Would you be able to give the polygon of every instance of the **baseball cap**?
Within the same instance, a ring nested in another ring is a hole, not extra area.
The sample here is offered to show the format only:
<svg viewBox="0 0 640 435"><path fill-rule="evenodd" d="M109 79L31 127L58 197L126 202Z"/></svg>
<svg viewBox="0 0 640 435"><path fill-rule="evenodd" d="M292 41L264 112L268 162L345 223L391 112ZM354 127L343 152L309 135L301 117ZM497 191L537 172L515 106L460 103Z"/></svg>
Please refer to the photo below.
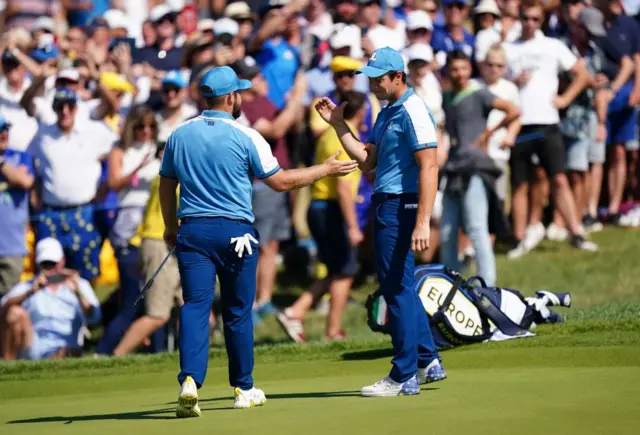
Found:
<svg viewBox="0 0 640 435"><path fill-rule="evenodd" d="M252 87L252 83L247 80L243 80L239 79L234 70L228 66L224 66L214 68L207 72L203 77L200 83L200 89L203 96L208 97L212 97L223 96L235 91L248 89Z"/></svg>
<svg viewBox="0 0 640 435"><path fill-rule="evenodd" d="M59 241L51 237L40 240L36 245L35 250L35 260L38 265L46 261L57 263L64 258L64 254L62 246Z"/></svg>
<svg viewBox="0 0 640 435"><path fill-rule="evenodd" d="M149 16L150 21L154 24L160 23L166 17L170 17L173 21L174 13L170 7L166 4L161 4L156 6L150 11Z"/></svg>
<svg viewBox="0 0 640 435"><path fill-rule="evenodd" d="M244 78L251 79L260 73L260 69L257 65L253 57L247 56L242 59L236 60L231 66L238 76Z"/></svg>
<svg viewBox="0 0 640 435"><path fill-rule="evenodd" d="M254 19L253 15L249 6L246 2L236 2L229 4L225 7L223 15L228 18L241 20L244 19Z"/></svg>
<svg viewBox="0 0 640 435"><path fill-rule="evenodd" d="M39 30L44 30L50 33L54 33L55 24L53 19L48 16L41 16L34 21L32 28L32 32L35 32Z"/></svg>
<svg viewBox="0 0 640 435"><path fill-rule="evenodd" d="M425 44L414 44L409 46L407 50L407 57L409 62L416 60L421 60L427 62L433 62L433 50L429 45Z"/></svg>
<svg viewBox="0 0 640 435"><path fill-rule="evenodd" d="M405 71L404 60L399 52L389 47L384 47L374 51L368 61L367 65L357 70L356 74L362 73L368 77L375 78L379 77L387 73L397 71Z"/></svg>
<svg viewBox="0 0 640 435"><path fill-rule="evenodd" d="M345 28L346 29L341 29L337 31L330 37L329 42L330 47L334 49L338 49L346 47L351 47L353 43L351 36L349 31Z"/></svg>
<svg viewBox="0 0 640 435"><path fill-rule="evenodd" d="M32 50L29 54L30 57L37 61L41 63L51 59L57 58L59 54L59 49L52 42L49 44L38 44L38 48Z"/></svg>
<svg viewBox="0 0 640 435"><path fill-rule="evenodd" d="M495 0L481 0L479 4L475 7L474 11L475 15L488 13L499 17L501 13Z"/></svg>
<svg viewBox="0 0 640 435"><path fill-rule="evenodd" d="M105 12L103 16L108 25L109 29L128 29L128 19L124 12L120 10L116 9L110 9Z"/></svg>
<svg viewBox="0 0 640 435"><path fill-rule="evenodd" d="M167 86L172 85L177 87L181 89L185 88L187 84L181 72L177 70L172 70L167 72L162 82L162 86Z"/></svg>
<svg viewBox="0 0 640 435"><path fill-rule="evenodd" d="M198 21L197 26L197 31L200 32L209 31L213 31L215 28L215 20L209 18L205 18Z"/></svg>
<svg viewBox="0 0 640 435"><path fill-rule="evenodd" d="M334 73L337 73L345 71L355 71L363 65L359 60L350 57L344 56L335 56L332 60L329 66L330 70Z"/></svg>
<svg viewBox="0 0 640 435"><path fill-rule="evenodd" d="M431 18L425 11L421 10L410 11L407 17L407 22L406 29L411 31L421 29L433 30L433 23Z"/></svg>
<svg viewBox="0 0 640 435"><path fill-rule="evenodd" d="M73 82L79 82L80 78L80 74L78 70L74 68L67 68L59 71L56 76L56 81L59 80L65 80Z"/></svg>
<svg viewBox="0 0 640 435"><path fill-rule="evenodd" d="M123 78L120 74L113 72L103 72L100 76L100 83L105 86L109 89L115 91L129 93L134 93L135 90L132 84L127 80Z"/></svg>
<svg viewBox="0 0 640 435"><path fill-rule="evenodd" d="M604 26L604 17L601 11L596 8L592 7L586 7L579 13L579 21L587 30L592 36L606 36L607 32Z"/></svg>
<svg viewBox="0 0 640 435"><path fill-rule="evenodd" d="M221 18L215 22L214 31L214 35L218 36L224 34L228 34L233 36L237 35L239 31L239 27L238 23L234 20L230 18Z"/></svg>
<svg viewBox="0 0 640 435"><path fill-rule="evenodd" d="M11 124L4 116L0 115L0 131L1 131L7 128L11 127Z"/></svg>
<svg viewBox="0 0 640 435"><path fill-rule="evenodd" d="M441 2L443 6L456 4L460 4L467 5L467 0L442 0L442 2Z"/></svg>

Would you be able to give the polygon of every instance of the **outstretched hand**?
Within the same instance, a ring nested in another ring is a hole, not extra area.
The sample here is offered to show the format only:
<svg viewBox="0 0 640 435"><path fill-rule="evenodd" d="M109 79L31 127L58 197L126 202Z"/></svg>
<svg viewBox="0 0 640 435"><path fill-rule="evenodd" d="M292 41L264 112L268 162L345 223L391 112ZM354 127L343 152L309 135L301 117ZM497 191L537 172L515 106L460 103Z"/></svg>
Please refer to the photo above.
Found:
<svg viewBox="0 0 640 435"><path fill-rule="evenodd" d="M328 171L328 175L333 176L343 176L348 174L354 171L358 168L358 162L354 160L338 160L337 158L343 151L338 151L325 160L324 164Z"/></svg>
<svg viewBox="0 0 640 435"><path fill-rule="evenodd" d="M344 122L344 110L346 106L346 102L343 102L340 106L336 106L329 98L323 97L315 104L315 108L320 115L323 120L333 126L337 125Z"/></svg>

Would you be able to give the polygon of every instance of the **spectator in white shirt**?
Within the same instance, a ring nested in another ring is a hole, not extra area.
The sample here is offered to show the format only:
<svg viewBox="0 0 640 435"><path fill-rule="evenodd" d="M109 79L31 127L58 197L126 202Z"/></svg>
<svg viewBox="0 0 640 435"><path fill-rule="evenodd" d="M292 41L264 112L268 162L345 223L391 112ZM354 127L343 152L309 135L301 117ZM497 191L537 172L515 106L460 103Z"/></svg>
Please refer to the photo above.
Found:
<svg viewBox="0 0 640 435"><path fill-rule="evenodd" d="M539 31L544 18L544 10L541 4L535 0L524 2L521 8L522 34L520 39L505 46L509 68L514 81L519 87L522 112L521 119L521 140L512 148L510 159L512 194L512 210L514 234L521 241L516 249L509 253L510 258L516 258L531 250L544 239L545 229L541 222L530 222L525 236L525 229L528 211L528 175L531 169L533 154L537 156L550 181L554 203L565 221L571 234L570 242L574 247L588 251L597 251L597 245L584 239L584 231L575 211L576 206L565 172L565 153L563 140L559 125L560 119L558 110L565 108L585 89L590 79L584 61L579 59L559 40L547 37ZM562 95L558 95L559 72L571 72L574 79Z"/></svg>
<svg viewBox="0 0 640 435"><path fill-rule="evenodd" d="M496 44L487 50L486 61L481 69L482 79L477 80L478 84L488 89L493 95L518 107L520 106L519 90L514 83L504 78L507 72L505 51L500 44ZM488 141L488 154L493 159L503 172L496 182L496 192L499 198L504 202L507 194L507 172L510 153L510 148L513 147L520 128L520 120L518 119L509 125L509 129L503 128L496 131ZM502 121L505 115L503 111L493 110L488 115L487 128L492 129Z"/></svg>
<svg viewBox="0 0 640 435"><path fill-rule="evenodd" d="M504 2L501 11L494 0L482 0L474 10L476 16L487 14L496 16L500 19L495 21L493 26L478 31L476 35L475 46L475 61L481 63L485 61L486 55L489 48L496 43L508 42L512 42L519 38L521 33L521 25L518 19L518 7L519 1L508 0Z"/></svg>
<svg viewBox="0 0 640 435"><path fill-rule="evenodd" d="M2 355L5 360L22 359L36 360L81 355L83 342L82 328L88 325L97 323L101 317L99 301L88 281L80 277L76 271L65 269L65 256L61 244L53 238L46 238L36 243L35 256L38 272L33 280L19 284L0 300L0 334L2 346Z"/></svg>
<svg viewBox="0 0 640 435"><path fill-rule="evenodd" d="M405 44L404 37L394 30L380 23L381 15L381 11L380 0L356 0L360 6L359 17L361 21L362 47L366 55L370 54L377 49L387 46L399 51L403 49Z"/></svg>
<svg viewBox="0 0 640 435"><path fill-rule="evenodd" d="M407 16L406 32L407 44L410 46L414 44L430 44L433 30L433 23L429 15L425 12L421 10L411 11Z"/></svg>
<svg viewBox="0 0 640 435"><path fill-rule="evenodd" d="M77 118L77 94L71 90L62 88L56 92L53 102L53 109L57 116L56 122L52 124L41 124L28 150L33 156L36 164L36 173L39 189L36 189L39 212L33 223L37 241L51 236L59 240L65 250L69 267L79 271L82 277L91 280L100 275L99 260L101 238L95 226L93 201L98 201L101 170L101 162L110 151L117 136L103 123Z"/></svg>

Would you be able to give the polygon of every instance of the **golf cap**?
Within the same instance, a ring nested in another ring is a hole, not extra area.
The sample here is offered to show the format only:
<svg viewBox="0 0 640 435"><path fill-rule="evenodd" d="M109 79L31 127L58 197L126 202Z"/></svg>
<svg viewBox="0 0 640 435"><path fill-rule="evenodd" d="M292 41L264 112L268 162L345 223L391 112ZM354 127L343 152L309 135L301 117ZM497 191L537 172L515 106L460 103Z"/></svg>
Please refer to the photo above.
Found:
<svg viewBox="0 0 640 435"><path fill-rule="evenodd" d="M168 16L172 21L175 15L169 6L165 4L161 4L156 6L150 11L149 16L150 21L154 24L157 24L163 21Z"/></svg>
<svg viewBox="0 0 640 435"><path fill-rule="evenodd" d="M210 31L213 32L215 27L215 20L209 18L205 18L198 21L197 26L197 31L200 32Z"/></svg>
<svg viewBox="0 0 640 435"><path fill-rule="evenodd" d="M421 60L427 62L433 62L433 50L429 45L425 44L414 44L409 46L406 53L409 62L416 60Z"/></svg>
<svg viewBox="0 0 640 435"><path fill-rule="evenodd" d="M479 4L475 7L474 12L476 15L481 14L491 14L497 17L501 17L501 13L495 0L481 0Z"/></svg>
<svg viewBox="0 0 640 435"><path fill-rule="evenodd" d="M187 85L186 81L180 71L176 70L168 71L162 81L162 86L175 86L183 90Z"/></svg>
<svg viewBox="0 0 640 435"><path fill-rule="evenodd" d="M240 80L232 68L228 66L223 66L214 68L207 72L203 77L200 83L200 88L201 92L204 97L214 97L223 96L235 91L248 89L252 87L252 83L248 80Z"/></svg>
<svg viewBox="0 0 640 435"><path fill-rule="evenodd" d="M374 51L370 57L366 66L361 68L356 71L357 74L361 73L366 75L367 77L376 78L390 72L399 71L404 72L405 68L404 61L401 54L397 51L389 47L384 47Z"/></svg>
<svg viewBox="0 0 640 435"><path fill-rule="evenodd" d="M11 127L11 124L4 116L0 115L0 131L7 129Z"/></svg>
<svg viewBox="0 0 640 435"><path fill-rule="evenodd" d="M606 36L607 32L604 26L604 17L601 11L596 8L592 7L586 7L579 13L579 22L586 28L589 33L593 36L601 37Z"/></svg>
<svg viewBox="0 0 640 435"><path fill-rule="evenodd" d="M65 68L67 69L60 70L56 76L56 81L59 80L64 80L77 83L80 79L80 74L78 70L74 68Z"/></svg>
<svg viewBox="0 0 640 435"><path fill-rule="evenodd" d="M133 85L119 74L115 72L108 72L103 72L100 76L100 83L110 90L120 92L133 94L136 91Z"/></svg>
<svg viewBox="0 0 640 435"><path fill-rule="evenodd" d="M239 27L238 23L234 20L230 18L221 18L215 22L214 33L215 36L219 36L223 34L228 34L233 36L237 35L239 31Z"/></svg>
<svg viewBox="0 0 640 435"><path fill-rule="evenodd" d="M42 34L38 39L37 44L37 48L31 51L29 54L30 57L41 63L51 59L57 58L59 54L59 49L55 46L54 41L53 35L49 34Z"/></svg>
<svg viewBox="0 0 640 435"><path fill-rule="evenodd" d="M64 254L62 246L59 241L51 237L40 240L36 245L35 250L35 260L38 265L46 261L57 263L64 258Z"/></svg>
<svg viewBox="0 0 640 435"><path fill-rule="evenodd" d="M116 9L110 9L105 12L103 16L107 23L109 28L113 30L116 29L128 29L128 19L124 12L120 10Z"/></svg>
<svg viewBox="0 0 640 435"><path fill-rule="evenodd" d="M54 33L55 25L54 20L50 17L46 16L42 16L37 18L34 23L32 28L32 32L35 32L39 30L43 30L50 33Z"/></svg>
<svg viewBox="0 0 640 435"><path fill-rule="evenodd" d="M353 43L352 35L350 33L347 28L343 28L338 30L331 36L329 40L329 44L332 49L338 49L347 47L351 47Z"/></svg>
<svg viewBox="0 0 640 435"><path fill-rule="evenodd" d="M249 6L246 2L233 2L235 3L228 4L224 10L223 16L229 18L238 20L249 19L254 19L253 15Z"/></svg>
<svg viewBox="0 0 640 435"><path fill-rule="evenodd" d="M77 101L77 96L76 92L68 88L61 88L57 89L54 95L54 101Z"/></svg>
<svg viewBox="0 0 640 435"><path fill-rule="evenodd" d="M251 56L247 56L242 59L240 59L233 63L231 66L238 76L239 77L245 78L250 80L260 73L260 69L257 65L256 61Z"/></svg>
<svg viewBox="0 0 640 435"><path fill-rule="evenodd" d="M330 70L334 73L338 73L346 71L355 71L363 65L359 60L355 59L345 56L335 56L332 60L329 66Z"/></svg>
<svg viewBox="0 0 640 435"><path fill-rule="evenodd" d="M441 2L443 6L458 4L463 4L461 5L467 6L468 4L467 0L442 0L442 2Z"/></svg>
<svg viewBox="0 0 640 435"><path fill-rule="evenodd" d="M406 29L410 31L421 29L433 30L433 23L431 18L425 11L421 10L410 11L407 16L407 20Z"/></svg>

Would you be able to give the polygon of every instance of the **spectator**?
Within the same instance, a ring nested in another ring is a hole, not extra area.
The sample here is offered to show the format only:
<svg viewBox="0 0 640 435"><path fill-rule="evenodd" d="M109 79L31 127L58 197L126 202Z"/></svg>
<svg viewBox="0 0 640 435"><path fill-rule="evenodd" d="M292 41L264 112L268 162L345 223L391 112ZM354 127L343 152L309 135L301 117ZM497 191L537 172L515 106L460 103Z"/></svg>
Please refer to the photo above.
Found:
<svg viewBox="0 0 640 435"><path fill-rule="evenodd" d="M442 5L444 6L445 26L442 28L437 28L434 32L431 44L435 53L435 58L438 65L446 65L446 55L456 50L462 50L467 56L472 57L475 43L474 36L469 33L464 27L464 23L469 15L468 7L464 0L443 0Z"/></svg>
<svg viewBox="0 0 640 435"><path fill-rule="evenodd" d="M312 185L312 202L308 212L308 222L314 240L318 247L319 259L327 266L328 274L326 278L315 282L308 291L302 294L292 306L277 314L278 321L292 340L299 343L306 342L303 324L304 317L314 302L327 292L331 294L331 303L325 336L326 340L344 340L346 335L341 326L342 318L353 280L357 270L357 247L364 239L357 219L355 199L361 175L361 171L355 171L347 176L339 178L325 178ZM352 91L344 94L344 119L354 135L359 138L360 126L364 123L366 111L365 106L366 98L364 94ZM332 127L320 137L316 146L315 161L320 162L339 151L343 154L337 158L348 158L335 131Z"/></svg>
<svg viewBox="0 0 640 435"><path fill-rule="evenodd" d="M477 32L475 42L475 60L480 64L485 61L486 55L489 48L497 43L512 42L518 39L521 34L521 24L518 19L519 15L519 0L506 0L502 2L502 8L498 8L498 6L494 0L482 0L475 9L475 14L491 14L499 16L500 20L495 22L493 26Z"/></svg>
<svg viewBox="0 0 640 435"><path fill-rule="evenodd" d="M335 90L323 95L330 98L336 105L343 101L344 95L354 90L356 81L356 76L355 72L361 65L360 61L347 57L341 56L337 56L333 58L329 67L333 74L333 78L335 85ZM376 117L380 111L380 104L373 94L368 94L365 102L366 114L364 121L361 125L363 137L369 134L375 122ZM311 104L309 122L309 126L314 137L319 137L330 127L320 116L314 107L315 103L319 100L315 99Z"/></svg>
<svg viewBox="0 0 640 435"><path fill-rule="evenodd" d="M225 8L224 13L224 17L230 18L237 22L239 26L238 38L242 43L246 44L253 32L253 28L256 20L255 16L246 2L238 1L228 4Z"/></svg>
<svg viewBox="0 0 640 435"><path fill-rule="evenodd" d="M394 30L381 23L381 0L356 0L360 6L359 13L362 41L362 47L366 55L369 55L379 48L387 46L399 51L403 49L405 42L404 34L400 34Z"/></svg>
<svg viewBox="0 0 640 435"><path fill-rule="evenodd" d="M102 15L107 23L109 30L109 35L111 39L120 38L127 38L128 36L129 21L127 17L124 12L118 9L109 9Z"/></svg>
<svg viewBox="0 0 640 435"><path fill-rule="evenodd" d="M61 49L64 56L72 61L79 59L83 59L86 51L87 35L81 27L71 27L66 33L60 43Z"/></svg>
<svg viewBox="0 0 640 435"><path fill-rule="evenodd" d="M511 146L512 147L520 129L520 119L509 124L509 128L495 128L504 120L505 114L502 110L493 110L488 114L487 128L496 129L488 141L487 152L502 172L500 176L496 181L495 189L499 199L505 204L507 199L508 167ZM483 78L476 81L479 85L486 88L494 96L510 103L516 107L520 106L519 90L515 84L504 78L507 72L506 57L504 49L499 43L490 47L486 55L486 60L481 69Z"/></svg>
<svg viewBox="0 0 640 435"><path fill-rule="evenodd" d="M634 178L635 174L627 177L627 166L626 151L631 152L632 168L637 162L638 144L638 113L635 106L640 104L640 29L635 20L625 15L620 0L610 1L596 0L595 3L604 16L604 26L606 30L606 35L598 35L607 41L607 45L616 47L623 56L627 56L635 61L635 80L630 79L619 87L612 90L614 95L609 104L607 123L607 143L609 147L609 167L608 171L609 197L608 213L610 222L620 224L621 215L620 210L627 178Z"/></svg>
<svg viewBox="0 0 640 435"><path fill-rule="evenodd" d="M271 302L277 270L277 259L280 243L291 238L291 224L288 192L275 192L257 178L253 183L252 203L255 220L254 225L260 235L260 249L258 263L257 288L256 303L254 307L254 324L263 317L276 311ZM268 98L268 86L253 58L246 58L235 63L233 67L240 78L252 81L253 87L242 92L242 111L250 126L260 133L271 145L273 154L277 159L281 168L289 169L291 165L284 138L286 134L296 122L298 115L303 109L302 102L306 92L306 83L303 75L299 76L290 93L290 97L284 109L278 113L278 110Z"/></svg>
<svg viewBox="0 0 640 435"><path fill-rule="evenodd" d="M476 255L478 273L485 281L488 286L494 286L496 281L496 271L495 258L490 237L490 217L495 209L495 203L492 199L495 195L495 181L500 172L488 153L488 142L494 133L505 127L509 127L509 132L503 138L502 146L513 146L517 132L518 107L511 102L498 98L486 89L482 89L476 82L470 81L472 67L470 58L461 51L454 51L449 55L446 67L453 89L445 104L446 126L453 143L447 163L443 169L447 179L444 192L440 231L441 260L444 265L455 270L461 270L462 266L458 261L458 231L461 226L473 244ZM488 115L496 109L504 113L503 119L496 126L488 127Z"/></svg>
<svg viewBox="0 0 640 435"><path fill-rule="evenodd" d="M223 18L215 22L214 36L216 42L214 46L215 59L218 66L229 65L237 59L245 57L245 45L237 38L239 31L239 25L233 20L229 18Z"/></svg>
<svg viewBox="0 0 640 435"><path fill-rule="evenodd" d="M62 12L61 3L59 0L37 0L33 1L15 0L5 0L4 21L3 31L5 31L17 28L23 28L29 31L35 31L34 26L40 17L48 17L53 18L54 23L54 27L60 29L64 20Z"/></svg>
<svg viewBox="0 0 640 435"><path fill-rule="evenodd" d="M407 16L406 32L407 44L409 46L416 44L424 44L428 45L431 43L433 31L433 23L431 17L425 12L421 10L417 10L415 11L411 11Z"/></svg>
<svg viewBox="0 0 640 435"><path fill-rule="evenodd" d="M511 150L510 160L512 195L512 212L515 237L521 242L509 254L510 258L517 258L531 250L544 238L545 228L541 222L530 222L525 237L525 228L528 210L528 177L532 156L535 153L550 180L553 199L571 234L571 245L581 250L596 251L598 246L584 238L584 230L576 216L575 204L564 169L564 146L559 126L560 120L558 110L565 108L582 92L589 82L589 75L583 60L578 59L569 49L558 40L544 36L539 30L544 18L544 9L537 0L528 0L521 3L522 36L519 40L505 46L509 68L516 84L520 90L520 101L527 103L522 105L521 126L521 135L532 139L517 143ZM569 71L575 78L562 95L558 95L558 76L561 71Z"/></svg>
<svg viewBox="0 0 640 435"><path fill-rule="evenodd" d="M94 222L94 208L92 203L97 197L101 168L101 162L111 150L115 136L105 125L89 120L82 120L77 117L77 97L75 92L64 88L56 91L53 102L53 108L57 116L57 121L52 124L41 124L28 150L35 160L39 190L36 191L36 208L39 212L33 223L37 241L53 236L59 240L66 252L67 262L70 268L77 270L83 278L91 280L99 277L99 259L101 239Z"/></svg>
<svg viewBox="0 0 640 435"><path fill-rule="evenodd" d="M28 223L29 193L34 183L34 177L32 159L26 152L9 148L11 124L4 117L0 116L0 224L3 234L0 238L0 295L4 295L19 282L23 268L24 258L27 252L25 244L25 229Z"/></svg>
<svg viewBox="0 0 640 435"><path fill-rule="evenodd" d="M84 326L97 323L101 316L99 302L89 282L79 276L76 271L65 269L65 257L61 244L53 238L45 238L38 242L35 249L35 259L38 270L37 276L31 281L18 284L0 300L0 310L2 352L4 360L12 360L17 358L35 360L81 355L83 340L81 331Z"/></svg>
<svg viewBox="0 0 640 435"><path fill-rule="evenodd" d="M181 123L197 115L199 111L192 105L186 103L187 93L187 84L182 75L179 71L169 71L163 79L162 84L164 98L162 111L157 115L159 132L158 133L158 141L162 142L166 142L171 132Z"/></svg>
<svg viewBox="0 0 640 435"><path fill-rule="evenodd" d="M473 26L475 35L484 30L496 28L495 27L500 17L500 12L496 3L495 0L482 0L474 9Z"/></svg>

